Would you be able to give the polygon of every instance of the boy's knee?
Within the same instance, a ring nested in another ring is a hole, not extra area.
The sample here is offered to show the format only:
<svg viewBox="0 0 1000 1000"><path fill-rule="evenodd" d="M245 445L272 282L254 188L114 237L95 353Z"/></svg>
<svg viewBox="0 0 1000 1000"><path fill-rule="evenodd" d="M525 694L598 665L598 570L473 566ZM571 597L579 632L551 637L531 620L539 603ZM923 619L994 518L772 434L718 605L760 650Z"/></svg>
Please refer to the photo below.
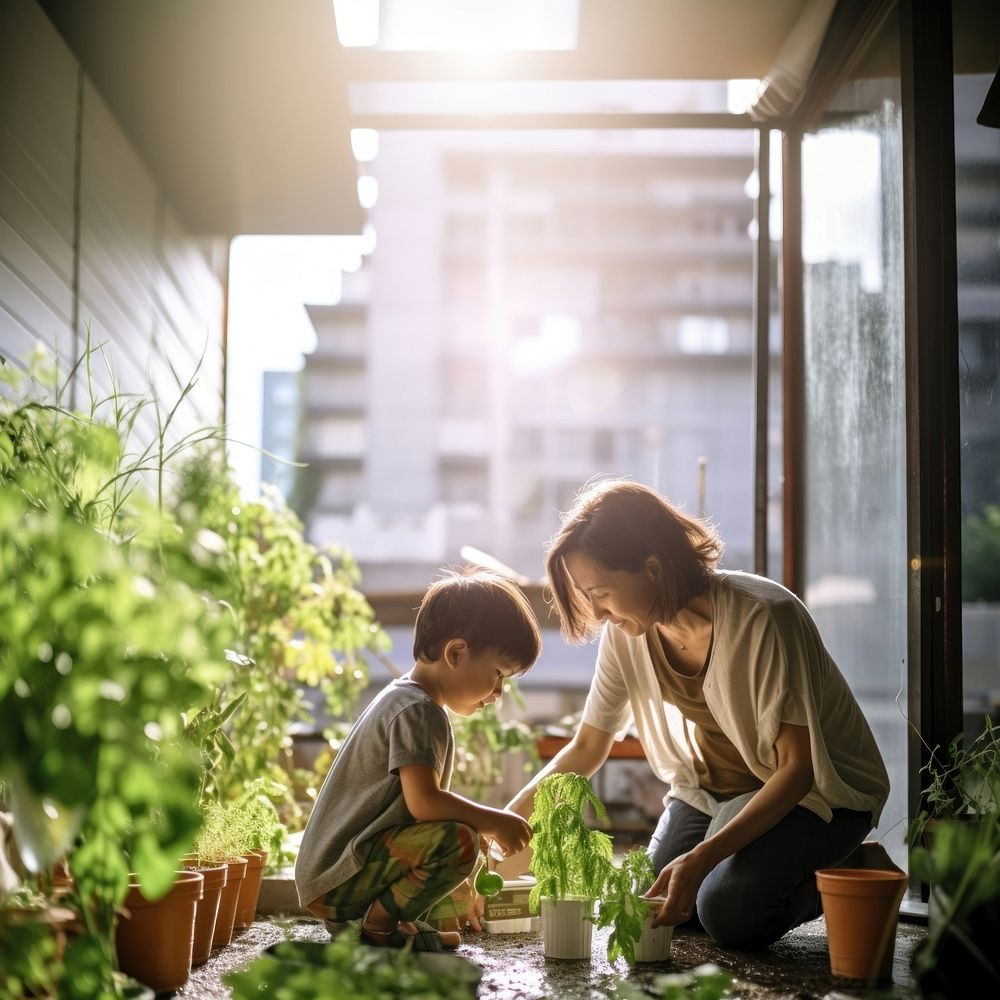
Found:
<svg viewBox="0 0 1000 1000"><path fill-rule="evenodd" d="M455 821L449 821L445 824L448 828L446 841L449 846L447 857L448 866L457 872L461 873L463 878L470 875L475 866L479 852L479 836L477 831L469 825Z"/></svg>

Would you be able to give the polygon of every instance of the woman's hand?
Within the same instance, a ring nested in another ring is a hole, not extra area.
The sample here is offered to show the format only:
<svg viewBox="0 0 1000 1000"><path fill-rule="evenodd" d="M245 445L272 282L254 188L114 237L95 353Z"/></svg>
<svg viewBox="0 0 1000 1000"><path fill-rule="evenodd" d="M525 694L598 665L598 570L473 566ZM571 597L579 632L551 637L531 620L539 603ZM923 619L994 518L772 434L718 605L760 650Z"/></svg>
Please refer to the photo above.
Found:
<svg viewBox="0 0 1000 1000"><path fill-rule="evenodd" d="M679 925L687 921L694 912L697 895L702 883L714 866L708 862L695 849L680 856L663 868L644 898L666 896L666 901L652 920L652 927Z"/></svg>

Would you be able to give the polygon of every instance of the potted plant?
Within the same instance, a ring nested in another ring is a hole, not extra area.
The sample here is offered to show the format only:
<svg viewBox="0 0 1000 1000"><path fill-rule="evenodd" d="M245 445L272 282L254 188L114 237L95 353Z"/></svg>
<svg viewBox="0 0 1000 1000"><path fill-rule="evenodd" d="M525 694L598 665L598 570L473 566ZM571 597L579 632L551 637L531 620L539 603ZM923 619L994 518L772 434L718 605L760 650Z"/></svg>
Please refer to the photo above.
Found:
<svg viewBox="0 0 1000 1000"><path fill-rule="evenodd" d="M910 855L911 872L929 885L932 905L936 918L930 925L927 938L914 956L913 970L924 996L935 997L995 995L1000 989L1000 963L996 956L996 945L1000 937L1000 812L980 813L978 822L939 821L927 846L913 846Z"/></svg>
<svg viewBox="0 0 1000 1000"><path fill-rule="evenodd" d="M450 715L455 736L456 752L453 785L460 793L491 805L501 805L504 760L511 754L525 754L527 759L524 765L524 771L535 771L539 762L537 744L539 734L536 729L521 721L502 718L496 706L492 705L470 716ZM504 684L504 697L512 700L523 711L524 703L513 679Z"/></svg>
<svg viewBox="0 0 1000 1000"><path fill-rule="evenodd" d="M226 808L216 801L210 800L202 803L202 825L195 841L189 864L218 866L225 867L226 877L219 890L219 899L214 927L209 943L209 950L228 945L233 935L235 918L241 887L247 873L247 857L239 853L242 841L238 832L233 829Z"/></svg>
<svg viewBox="0 0 1000 1000"><path fill-rule="evenodd" d="M142 477L160 478L172 414L160 420L157 441L137 450L126 442L143 401L112 394L80 414L63 408L58 378L41 362L30 364L28 383L0 401L0 637L0 768L22 858L29 874L39 875L65 856L71 865L74 882L60 901L80 919L81 933L68 940L58 976L58 994L69 999L121 996L121 981L115 971L115 921L129 888L129 872L137 872L149 897L164 895L174 886L176 865L197 831L197 761L180 737L182 709L207 700L224 675L223 651L231 634L231 620L220 606L205 598L203 587L214 574L214 537L181 526L142 488ZM76 367L90 365L90 349Z"/></svg>
<svg viewBox="0 0 1000 1000"><path fill-rule="evenodd" d="M234 929L239 930L250 926L254 921L265 867L269 857L280 858L285 830L271 800L266 793L267 779L258 779L250 784L242 796L226 808L227 821L238 838L240 853L248 859L247 873L240 888L234 920Z"/></svg>
<svg viewBox="0 0 1000 1000"><path fill-rule="evenodd" d="M130 876L128 891L116 927L116 947L121 970L158 993L180 989L187 982L192 965L196 911L203 894L204 875L196 870L177 871L174 883L166 894L145 892L139 875Z"/></svg>
<svg viewBox="0 0 1000 1000"><path fill-rule="evenodd" d="M1000 729L994 726L990 717L986 715L983 729L966 747L964 733L954 739L945 754L939 756L937 747L930 751L928 763L921 769L930 779L922 791L922 800L925 805L911 823L908 832L908 843L911 849L922 843L927 846L928 832L940 821L953 820L967 822L987 820L1000 814Z"/></svg>
<svg viewBox="0 0 1000 1000"><path fill-rule="evenodd" d="M600 898L613 871L612 840L607 834L589 827L584 819L584 811L589 805L600 819L606 819L606 811L585 777L572 773L551 774L536 787L533 812L529 821L533 829L531 870L538 882L529 896L532 912L538 912L540 902L544 953L547 958L588 959L591 953L594 903Z"/></svg>
<svg viewBox="0 0 1000 1000"><path fill-rule="evenodd" d="M242 498L220 452L205 450L190 456L180 467L172 505L224 539L229 574L218 594L234 610L238 632L226 687L229 696L247 695L243 708L231 721L234 759L221 779L220 796L224 799L238 798L250 780L268 778L268 792L285 821L298 818L298 806L291 791L292 749L288 734L291 724L312 718L313 712L303 693L306 687L320 688L330 717L348 715L369 681L365 652L387 652L390 642L375 620L373 610L358 588L361 573L348 552L332 547L320 548L306 541L301 521L276 489L265 485L258 500Z"/></svg>
<svg viewBox="0 0 1000 1000"><path fill-rule="evenodd" d="M608 877L598 907L597 928L612 928L607 947L608 961L613 962L620 957L630 963L668 961L673 927L652 927L651 922L663 901L662 897L649 900L642 896L655 879L652 861L643 849L628 852L620 867L614 868Z"/></svg>

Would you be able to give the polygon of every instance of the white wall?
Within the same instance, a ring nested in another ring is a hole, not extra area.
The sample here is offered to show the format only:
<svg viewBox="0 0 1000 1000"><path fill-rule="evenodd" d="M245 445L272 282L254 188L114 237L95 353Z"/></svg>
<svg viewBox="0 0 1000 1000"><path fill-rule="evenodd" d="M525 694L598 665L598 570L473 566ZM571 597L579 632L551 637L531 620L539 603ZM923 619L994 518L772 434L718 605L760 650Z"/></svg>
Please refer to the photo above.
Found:
<svg viewBox="0 0 1000 1000"><path fill-rule="evenodd" d="M224 242L196 240L186 234L159 190L154 174L142 160L65 43L34 0L4 0L0 7L0 354L17 365L40 343L53 350L67 368L83 348L89 325L93 343L105 343L123 391L143 393L149 386L168 411L205 352L196 388L178 412L177 433L221 422L223 396ZM95 370L96 392L106 392L110 379L102 365ZM148 409L138 430L150 435L156 419ZM84 404L87 390L77 384L76 404Z"/></svg>

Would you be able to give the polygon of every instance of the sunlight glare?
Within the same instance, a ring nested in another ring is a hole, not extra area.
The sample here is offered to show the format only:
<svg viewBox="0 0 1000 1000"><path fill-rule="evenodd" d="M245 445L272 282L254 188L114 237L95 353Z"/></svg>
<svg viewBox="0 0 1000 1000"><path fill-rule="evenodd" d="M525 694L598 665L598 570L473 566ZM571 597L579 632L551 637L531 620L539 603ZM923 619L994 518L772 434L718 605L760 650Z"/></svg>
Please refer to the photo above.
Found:
<svg viewBox="0 0 1000 1000"><path fill-rule="evenodd" d="M579 19L579 0L505 0L504 4L491 0L410 0L384 0L380 47L406 51L431 50L444 51L466 50L571 50L577 47Z"/></svg>
<svg viewBox="0 0 1000 1000"><path fill-rule="evenodd" d="M372 209L377 201L379 192L377 179L370 175L364 175L358 178L357 185L358 199L361 206L366 209Z"/></svg>
<svg viewBox="0 0 1000 1000"><path fill-rule="evenodd" d="M526 374L547 371L565 363L578 354L581 346L581 325L578 318L568 315L550 315L543 319L537 335L521 337L514 343L512 361L515 369Z"/></svg>
<svg viewBox="0 0 1000 1000"><path fill-rule="evenodd" d="M353 155L359 163L367 163L376 159L379 146L379 136L377 130L369 128L355 128L350 130L350 138Z"/></svg>
<svg viewBox="0 0 1000 1000"><path fill-rule="evenodd" d="M379 41L379 0L333 0L334 13L339 42L346 47L372 47Z"/></svg>

